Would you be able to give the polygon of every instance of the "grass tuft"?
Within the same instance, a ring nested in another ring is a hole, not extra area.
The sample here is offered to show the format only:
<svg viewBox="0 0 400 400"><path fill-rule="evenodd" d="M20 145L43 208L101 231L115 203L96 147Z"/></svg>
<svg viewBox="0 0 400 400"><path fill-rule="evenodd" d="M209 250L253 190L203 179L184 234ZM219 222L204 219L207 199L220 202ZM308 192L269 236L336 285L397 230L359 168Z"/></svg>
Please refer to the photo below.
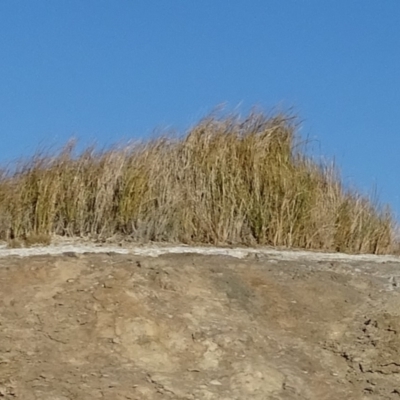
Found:
<svg viewBox="0 0 400 400"><path fill-rule="evenodd" d="M268 117L261 113L250 113L245 119L234 115L219 118L214 115L202 120L181 138L163 137L137 144L100 151L92 147L75 156L75 143L69 142L56 156L40 152L27 161L16 164L12 172L0 171L0 238L10 241L46 240L52 235L109 238L115 235L124 235L138 241L165 241L169 242L282 246L286 247L355 253L391 253L396 245L394 237L394 220L389 209L380 207L370 199L344 187L334 165L317 163L302 150L293 119L284 115Z"/></svg>

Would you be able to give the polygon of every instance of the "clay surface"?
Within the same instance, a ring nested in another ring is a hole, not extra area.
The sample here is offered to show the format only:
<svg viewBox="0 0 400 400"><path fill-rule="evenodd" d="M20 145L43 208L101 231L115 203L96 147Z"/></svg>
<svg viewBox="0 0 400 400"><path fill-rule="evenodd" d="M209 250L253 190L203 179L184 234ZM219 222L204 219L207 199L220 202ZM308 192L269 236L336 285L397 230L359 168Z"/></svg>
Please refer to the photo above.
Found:
<svg viewBox="0 0 400 400"><path fill-rule="evenodd" d="M267 255L250 255L242 259L222 255L168 254L152 257L130 254L80 254L69 252L61 255L9 256L0 259L0 398L32 400L108 399L261 400L400 399L400 283L400 263L351 260L325 261L310 259L279 260Z"/></svg>

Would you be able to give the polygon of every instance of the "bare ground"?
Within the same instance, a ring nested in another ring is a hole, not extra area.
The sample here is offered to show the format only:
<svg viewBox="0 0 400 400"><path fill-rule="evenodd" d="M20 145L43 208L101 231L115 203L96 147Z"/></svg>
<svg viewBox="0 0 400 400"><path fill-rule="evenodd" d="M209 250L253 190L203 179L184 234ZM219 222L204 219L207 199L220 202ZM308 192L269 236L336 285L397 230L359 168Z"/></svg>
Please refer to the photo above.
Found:
<svg viewBox="0 0 400 400"><path fill-rule="evenodd" d="M186 254L162 255L156 258L130 254L86 254L66 253L59 255L38 255L25 258L11 256L0 258L0 398L31 400L112 399L258 400L325 399L400 399L400 287L397 283L400 263L393 261L381 263L356 260L318 261L314 259L282 260L266 255L252 255L242 260L226 256Z"/></svg>

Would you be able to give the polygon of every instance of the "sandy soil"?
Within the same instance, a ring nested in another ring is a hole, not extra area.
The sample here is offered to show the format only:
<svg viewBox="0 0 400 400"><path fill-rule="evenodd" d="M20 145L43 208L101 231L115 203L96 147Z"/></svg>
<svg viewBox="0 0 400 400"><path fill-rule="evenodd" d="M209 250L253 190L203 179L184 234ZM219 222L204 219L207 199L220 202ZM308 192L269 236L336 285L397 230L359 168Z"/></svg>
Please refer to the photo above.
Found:
<svg viewBox="0 0 400 400"><path fill-rule="evenodd" d="M68 245L44 249L0 250L0 398L30 400L107 399L264 400L319 399L400 399L400 263L397 257L354 257L308 253L234 249L230 250L146 247L114 248Z"/></svg>

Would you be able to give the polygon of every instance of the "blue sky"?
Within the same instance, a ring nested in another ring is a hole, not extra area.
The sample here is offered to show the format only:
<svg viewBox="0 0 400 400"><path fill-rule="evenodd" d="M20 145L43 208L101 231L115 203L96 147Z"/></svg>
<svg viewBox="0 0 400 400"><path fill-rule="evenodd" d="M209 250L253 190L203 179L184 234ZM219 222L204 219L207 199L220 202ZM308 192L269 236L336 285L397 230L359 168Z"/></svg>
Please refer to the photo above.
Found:
<svg viewBox="0 0 400 400"><path fill-rule="evenodd" d="M314 140L319 152L337 160L345 179L366 192L376 184L381 199L391 204L400 215L400 156L400 0L368 0L146 0L1 0L0 7L0 164L31 153L40 146L60 145L73 136L80 138L82 144L96 140L101 146L128 139L146 137L159 127L174 127L182 129L194 123L217 105L225 102L229 110L238 107L243 113L255 104L265 110L293 108L302 121L301 134Z"/></svg>

